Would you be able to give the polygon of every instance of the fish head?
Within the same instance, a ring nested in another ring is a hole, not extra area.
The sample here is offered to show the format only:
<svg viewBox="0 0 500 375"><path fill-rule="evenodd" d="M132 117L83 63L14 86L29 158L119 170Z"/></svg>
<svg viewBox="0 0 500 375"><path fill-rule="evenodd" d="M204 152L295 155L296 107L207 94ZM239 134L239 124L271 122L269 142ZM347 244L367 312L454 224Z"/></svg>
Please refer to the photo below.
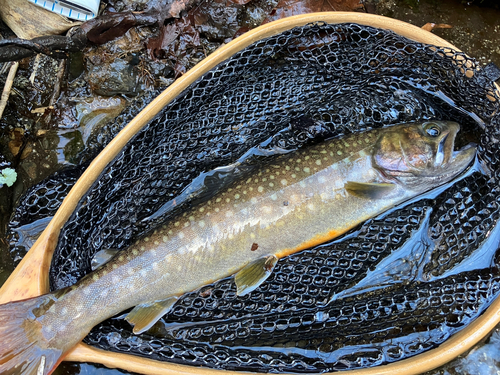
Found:
<svg viewBox="0 0 500 375"><path fill-rule="evenodd" d="M424 191L440 185L449 181L466 169L476 155L476 147L470 144L457 151L454 150L456 136L461 127L458 123L449 121L427 121L429 122L397 125L382 131L374 147L372 157L373 166L378 169L383 176L392 182L397 182L406 188L415 191Z"/></svg>

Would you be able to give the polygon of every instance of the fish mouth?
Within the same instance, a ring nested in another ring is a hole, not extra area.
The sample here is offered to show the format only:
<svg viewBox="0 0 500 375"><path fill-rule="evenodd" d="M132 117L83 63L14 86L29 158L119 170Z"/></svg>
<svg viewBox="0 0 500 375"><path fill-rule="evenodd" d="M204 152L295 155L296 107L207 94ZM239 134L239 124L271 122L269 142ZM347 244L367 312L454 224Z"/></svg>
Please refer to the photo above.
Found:
<svg viewBox="0 0 500 375"><path fill-rule="evenodd" d="M471 143L463 147L458 151L450 150L447 162L443 166L444 174L448 176L454 176L459 174L465 170L474 159L476 155L477 149L476 145Z"/></svg>
<svg viewBox="0 0 500 375"><path fill-rule="evenodd" d="M449 131L439 143L436 155L435 166L440 167L445 170L447 175L454 175L458 174L466 168L472 161L475 157L477 149L475 144L469 144L456 151L454 150L456 137L460 129L460 124L453 122L448 123Z"/></svg>
<svg viewBox="0 0 500 375"><path fill-rule="evenodd" d="M450 131L443 138L439 144L436 156L435 166L442 166L444 167L450 163L451 163L455 155L454 149L456 136L460 128L459 124L451 121L448 125Z"/></svg>

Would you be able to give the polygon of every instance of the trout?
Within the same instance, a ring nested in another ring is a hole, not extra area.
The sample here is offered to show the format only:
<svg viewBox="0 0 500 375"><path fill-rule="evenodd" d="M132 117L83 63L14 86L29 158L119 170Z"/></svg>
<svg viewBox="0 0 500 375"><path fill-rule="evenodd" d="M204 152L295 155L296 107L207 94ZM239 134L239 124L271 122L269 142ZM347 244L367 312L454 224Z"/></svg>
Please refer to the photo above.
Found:
<svg viewBox="0 0 500 375"><path fill-rule="evenodd" d="M238 295L244 295L254 290L270 275L278 259L335 238L364 221L416 196L451 180L466 169L475 156L476 149L472 144L454 152L455 137L460 128L456 122L432 121L421 123L404 124L374 130L327 141L277 158L271 163L253 172L252 176L236 182L217 195L185 212L123 250L72 286L38 297L0 305L0 374L50 374L64 357L96 324L134 306L126 318L136 333L144 332L170 310L179 296L217 280L234 274Z"/></svg>

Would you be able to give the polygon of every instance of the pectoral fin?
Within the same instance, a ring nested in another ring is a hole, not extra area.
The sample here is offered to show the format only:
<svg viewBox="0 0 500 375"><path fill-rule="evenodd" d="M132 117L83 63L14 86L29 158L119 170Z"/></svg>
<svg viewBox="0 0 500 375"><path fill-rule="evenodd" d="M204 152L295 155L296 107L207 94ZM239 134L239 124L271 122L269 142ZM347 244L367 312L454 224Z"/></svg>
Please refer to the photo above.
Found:
<svg viewBox="0 0 500 375"><path fill-rule="evenodd" d="M390 183L363 183L348 181L344 186L347 192L352 195L360 198L373 199L379 199L384 197L396 187L396 184Z"/></svg>
<svg viewBox="0 0 500 375"><path fill-rule="evenodd" d="M235 276L235 281L237 288L237 295L243 296L253 291L269 277L273 270L278 260L277 256L269 255L258 259L252 262L239 271Z"/></svg>
<svg viewBox="0 0 500 375"><path fill-rule="evenodd" d="M155 301L150 303L145 303L138 305L129 313L125 319L134 326L133 330L134 334L139 334L144 332L150 328L164 315L170 311L179 297L171 297L164 300Z"/></svg>
<svg viewBox="0 0 500 375"><path fill-rule="evenodd" d="M95 254L91 261L91 265L92 271L96 270L99 267L106 263L114 256L120 251L116 249L106 249L100 251Z"/></svg>

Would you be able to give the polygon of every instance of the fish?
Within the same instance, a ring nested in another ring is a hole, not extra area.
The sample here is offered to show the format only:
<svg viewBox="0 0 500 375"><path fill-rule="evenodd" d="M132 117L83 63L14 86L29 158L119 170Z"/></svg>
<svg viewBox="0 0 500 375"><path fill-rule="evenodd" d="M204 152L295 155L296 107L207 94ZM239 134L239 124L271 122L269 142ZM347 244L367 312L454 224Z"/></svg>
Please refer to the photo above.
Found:
<svg viewBox="0 0 500 375"><path fill-rule="evenodd" d="M385 127L330 140L280 156L252 171L250 175L235 181L219 193L179 215L118 253L103 249L96 257L99 266L72 286L37 297L0 305L0 374L50 374L72 348L82 340L95 325L132 307L126 317L136 334L147 331L164 315L170 311L179 297L217 280L233 275L239 297L251 293L268 278L279 259L338 237L363 222L397 205L450 181L466 170L475 157L476 148L472 143L455 152L455 138L461 127L458 123L449 121L429 121Z"/></svg>

